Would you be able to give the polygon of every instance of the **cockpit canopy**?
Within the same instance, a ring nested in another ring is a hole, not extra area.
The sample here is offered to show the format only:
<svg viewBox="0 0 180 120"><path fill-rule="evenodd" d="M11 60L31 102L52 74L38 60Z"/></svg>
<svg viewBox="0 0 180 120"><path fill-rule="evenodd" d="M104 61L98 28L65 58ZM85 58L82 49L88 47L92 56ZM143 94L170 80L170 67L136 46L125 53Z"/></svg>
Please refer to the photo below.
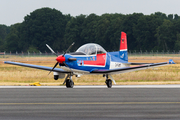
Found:
<svg viewBox="0 0 180 120"><path fill-rule="evenodd" d="M94 55L99 54L106 53L106 49L105 51L100 45L92 43L87 43L89 44L86 44L80 47L76 52L81 52L86 54L87 55Z"/></svg>

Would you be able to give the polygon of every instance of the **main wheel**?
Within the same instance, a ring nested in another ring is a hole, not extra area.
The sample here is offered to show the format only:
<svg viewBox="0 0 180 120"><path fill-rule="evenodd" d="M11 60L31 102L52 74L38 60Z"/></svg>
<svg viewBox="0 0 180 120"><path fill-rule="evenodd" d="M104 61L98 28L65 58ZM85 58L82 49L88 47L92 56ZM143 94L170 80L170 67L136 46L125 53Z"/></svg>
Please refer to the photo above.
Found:
<svg viewBox="0 0 180 120"><path fill-rule="evenodd" d="M112 81L113 80L110 79L106 80L106 84L108 88L111 88L112 86Z"/></svg>
<svg viewBox="0 0 180 120"><path fill-rule="evenodd" d="M72 80L68 79L66 81L66 87L69 88L73 88L74 84L74 82Z"/></svg>

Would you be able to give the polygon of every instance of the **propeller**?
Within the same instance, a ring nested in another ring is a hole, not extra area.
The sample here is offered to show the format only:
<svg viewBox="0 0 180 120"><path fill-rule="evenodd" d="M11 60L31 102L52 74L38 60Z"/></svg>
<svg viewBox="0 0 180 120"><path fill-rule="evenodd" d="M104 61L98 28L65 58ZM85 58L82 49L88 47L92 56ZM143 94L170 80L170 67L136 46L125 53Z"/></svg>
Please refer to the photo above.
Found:
<svg viewBox="0 0 180 120"><path fill-rule="evenodd" d="M57 53L55 53L51 47L47 44L46 45L50 50L51 52L57 56L56 61L57 61L53 68L52 69L49 73L48 76L54 69L54 67L55 69L58 64L59 63L63 64L63 62L66 67L67 67L73 72L70 68L65 62L65 57L64 56L70 49L74 44L74 41L65 52L63 55L58 56ZM69 61L74 61L77 59L75 58L68 58Z"/></svg>

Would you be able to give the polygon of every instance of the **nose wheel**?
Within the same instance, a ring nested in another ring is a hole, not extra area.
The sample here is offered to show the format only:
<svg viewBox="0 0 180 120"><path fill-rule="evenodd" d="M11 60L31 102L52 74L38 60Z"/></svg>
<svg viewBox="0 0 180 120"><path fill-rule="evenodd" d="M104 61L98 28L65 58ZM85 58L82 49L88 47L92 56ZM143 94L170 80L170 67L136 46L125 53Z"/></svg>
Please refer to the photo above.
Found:
<svg viewBox="0 0 180 120"><path fill-rule="evenodd" d="M74 83L71 79L67 79L66 82L66 87L69 88L73 88L74 84Z"/></svg>
<svg viewBox="0 0 180 120"><path fill-rule="evenodd" d="M63 84L67 83L66 84L66 87L69 88L73 88L74 87L74 83L72 79L72 75L67 75L67 76Z"/></svg>

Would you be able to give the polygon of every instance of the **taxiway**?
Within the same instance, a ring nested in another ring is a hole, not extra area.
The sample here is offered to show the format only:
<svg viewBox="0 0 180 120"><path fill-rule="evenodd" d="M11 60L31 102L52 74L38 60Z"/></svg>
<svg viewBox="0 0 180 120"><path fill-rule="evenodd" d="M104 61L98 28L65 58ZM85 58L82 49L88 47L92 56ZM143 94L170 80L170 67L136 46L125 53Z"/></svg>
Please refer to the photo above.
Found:
<svg viewBox="0 0 180 120"><path fill-rule="evenodd" d="M154 87L146 86L140 85L142 86L115 86L111 89L109 89L104 86L75 86L75 89L68 89L63 86L62 87L56 86L44 86L38 87L26 86L22 87L14 86L0 86L0 120L32 120L30 119L37 120L57 120L61 120L65 119L70 120L80 120L78 119L87 120L116 120L123 119L127 120L136 119L159 119L167 120L172 119L180 119L180 113L179 115L180 107L180 89L179 85L162 85Z"/></svg>

